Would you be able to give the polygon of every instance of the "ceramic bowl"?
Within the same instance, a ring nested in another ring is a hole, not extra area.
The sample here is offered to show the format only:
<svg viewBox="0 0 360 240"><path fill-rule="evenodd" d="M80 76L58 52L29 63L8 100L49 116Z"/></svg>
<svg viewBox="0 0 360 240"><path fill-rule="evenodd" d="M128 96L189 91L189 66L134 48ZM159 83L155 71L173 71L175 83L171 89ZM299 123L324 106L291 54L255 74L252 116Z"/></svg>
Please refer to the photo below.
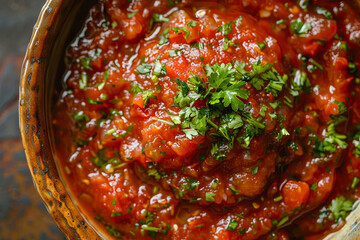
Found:
<svg viewBox="0 0 360 240"><path fill-rule="evenodd" d="M61 230L68 239L102 239L99 235L88 223L83 217L71 199L61 179L52 154L50 139L51 131L49 121L49 113L51 113L52 96L55 82L61 78L61 73L64 69L63 58L64 60L64 50L69 41L79 30L84 21L77 21L85 18L90 7L94 1L84 0L79 0L75 1L71 0L48 0L44 6L34 28L24 61L23 65L20 88L20 104L19 108L20 120L20 128L25 152L29 168L33 177L33 180L48 210L55 220Z"/></svg>
<svg viewBox="0 0 360 240"><path fill-rule="evenodd" d="M94 4L96 0L48 0L41 11L39 18L34 28L33 34L24 60L20 88L20 104L19 109L21 134L29 168L33 177L34 182L48 210L55 220L61 230L68 239L101 239L106 238L106 234L102 234L92 222L87 220L72 199L62 179L53 154L51 141L52 133L50 121L55 86L59 84L65 69L64 62L64 55L66 47L79 31L86 18L89 8ZM360 209L349 215L347 223L342 229L328 238L333 239L359 239L360 225Z"/></svg>

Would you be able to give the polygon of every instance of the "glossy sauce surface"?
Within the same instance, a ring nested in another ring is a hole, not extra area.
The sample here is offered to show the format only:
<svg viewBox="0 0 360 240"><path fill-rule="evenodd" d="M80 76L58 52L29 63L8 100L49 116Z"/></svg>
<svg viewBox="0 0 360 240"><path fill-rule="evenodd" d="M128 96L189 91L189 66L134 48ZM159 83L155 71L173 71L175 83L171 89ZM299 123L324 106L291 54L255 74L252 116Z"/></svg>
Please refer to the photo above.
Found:
<svg viewBox="0 0 360 240"><path fill-rule="evenodd" d="M353 1L215 1L121 1L109 0L100 2L92 8L82 32L69 47L67 53L67 71L64 78L64 86L54 107L53 122L60 162L67 184L79 204L115 238L132 239L282 239L320 239L344 225L346 216L356 207L360 177L360 88L358 74L360 29L359 6Z"/></svg>

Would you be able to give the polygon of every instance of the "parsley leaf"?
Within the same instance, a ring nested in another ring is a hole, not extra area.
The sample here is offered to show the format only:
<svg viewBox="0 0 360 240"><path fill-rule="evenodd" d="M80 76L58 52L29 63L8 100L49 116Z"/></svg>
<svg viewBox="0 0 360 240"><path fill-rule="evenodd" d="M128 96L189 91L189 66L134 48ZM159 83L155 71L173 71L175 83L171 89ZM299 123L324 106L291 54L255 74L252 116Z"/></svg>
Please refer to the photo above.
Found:
<svg viewBox="0 0 360 240"><path fill-rule="evenodd" d="M187 138L191 139L199 135L204 135L210 130L214 130L210 134L215 140L212 144L210 152L216 160L221 161L225 159L228 153L234 146L234 141L237 140L241 143L243 147L248 148L252 139L264 129L265 125L261 122L265 114L267 107L262 108L262 116L255 120L250 113L251 109L244 102L249 98L250 92L245 87L248 81L258 90L262 90L267 80L268 84L264 90L268 92L272 92L276 98L284 88L287 80L287 75L282 76L273 68L273 64L260 64L260 62L254 63L251 71L245 71L245 63L232 62L227 64L218 64L204 66L207 81L193 74L188 78L187 82L175 78L179 91L175 97L173 106L182 108L177 116L171 116L173 123L180 126ZM290 134L282 126L281 136ZM205 105L199 108L195 103L200 101ZM237 135L242 132L241 136Z"/></svg>
<svg viewBox="0 0 360 240"><path fill-rule="evenodd" d="M343 196L339 196L331 201L331 205L329 206L329 210L333 213L335 222L339 222L339 220L345 220L347 213L352 211L352 209L354 202L352 199L345 199L345 197Z"/></svg>
<svg viewBox="0 0 360 240"><path fill-rule="evenodd" d="M319 6L316 7L316 12L319 14L323 15L328 19L332 19L333 17L332 13L324 8L323 8Z"/></svg>
<svg viewBox="0 0 360 240"><path fill-rule="evenodd" d="M154 66L153 75L158 76L165 76L166 74L166 64L161 64L161 63L158 58L157 58L154 63Z"/></svg>
<svg viewBox="0 0 360 240"><path fill-rule="evenodd" d="M143 74L147 75L150 74L150 73L152 69L152 65L150 64L145 63L141 63L137 68L137 69L136 73L139 74Z"/></svg>
<svg viewBox="0 0 360 240"><path fill-rule="evenodd" d="M355 189L360 182L360 178L356 176L354 176L353 179L351 186L351 189Z"/></svg>
<svg viewBox="0 0 360 240"><path fill-rule="evenodd" d="M92 58L81 58L80 61L82 65L84 68L85 69L93 71L91 70L93 70L90 65L91 59Z"/></svg>
<svg viewBox="0 0 360 240"><path fill-rule="evenodd" d="M187 23L187 26L192 27L190 28L194 28L197 24L197 21L192 21L194 20L190 21L191 22Z"/></svg>
<svg viewBox="0 0 360 240"><path fill-rule="evenodd" d="M266 41L262 42L258 42L258 47L259 45L260 50L264 50L265 49L267 45L266 46Z"/></svg>
<svg viewBox="0 0 360 240"><path fill-rule="evenodd" d="M142 96L144 101L144 109L148 103L149 104L150 99L157 99L157 98L156 94L155 96L152 90L147 90L142 92Z"/></svg>
<svg viewBox="0 0 360 240"><path fill-rule="evenodd" d="M211 192L207 192L206 191L205 196L206 201L210 202L214 202L215 201L214 197L216 194Z"/></svg>
<svg viewBox="0 0 360 240"><path fill-rule="evenodd" d="M291 29L293 33L297 36L304 37L304 36L308 31L312 30L312 26L309 23L305 22L305 23L300 20L302 19L297 19L293 21L290 24Z"/></svg>
<svg viewBox="0 0 360 240"><path fill-rule="evenodd" d="M227 230L230 231L234 231L236 229L239 224L235 219L231 219L229 225L228 223Z"/></svg>
<svg viewBox="0 0 360 240"><path fill-rule="evenodd" d="M82 72L81 75L79 82L79 89L84 90L86 90L88 82L88 77L86 73Z"/></svg>
<svg viewBox="0 0 360 240"><path fill-rule="evenodd" d="M169 19L165 17L165 16L161 14L156 13L152 15L150 22L150 28L152 28L154 24L154 23L167 22L169 21Z"/></svg>
<svg viewBox="0 0 360 240"><path fill-rule="evenodd" d="M309 78L308 78L306 73L299 70L297 71L296 71L295 75L291 83L290 94L295 97L300 95L301 92L310 93L311 91L311 84Z"/></svg>
<svg viewBox="0 0 360 240"><path fill-rule="evenodd" d="M133 93L133 96L136 96L137 94L142 92L143 90L139 87L140 86L136 84L136 85L133 86L130 90L131 93Z"/></svg>
<svg viewBox="0 0 360 240"><path fill-rule="evenodd" d="M130 18L131 18L137 14L139 12L137 11L133 12L131 12L127 13L127 17Z"/></svg>
<svg viewBox="0 0 360 240"><path fill-rule="evenodd" d="M169 57L173 57L180 56L182 54L181 50L177 49L173 50L170 50L169 53Z"/></svg>
<svg viewBox="0 0 360 240"><path fill-rule="evenodd" d="M232 31L233 30L232 25L233 22L229 22L224 24L220 26L219 25L217 32L221 32L225 35L223 36L229 35Z"/></svg>
<svg viewBox="0 0 360 240"><path fill-rule="evenodd" d="M327 153L335 153L339 149L346 149L348 145L346 141L347 137L346 135L336 132L336 128L341 124L347 120L346 114L347 112L347 108L344 102L334 101L338 104L339 114L337 115L331 115L332 120L327 123L328 125L326 133L326 137L322 142L316 137L313 138L315 144L313 148L313 155L317 157L325 157Z"/></svg>
<svg viewBox="0 0 360 240"><path fill-rule="evenodd" d="M170 29L168 28L166 28L163 32L161 36L160 35L160 40L158 46L160 47L165 44L169 42L169 40L170 32L169 34Z"/></svg>

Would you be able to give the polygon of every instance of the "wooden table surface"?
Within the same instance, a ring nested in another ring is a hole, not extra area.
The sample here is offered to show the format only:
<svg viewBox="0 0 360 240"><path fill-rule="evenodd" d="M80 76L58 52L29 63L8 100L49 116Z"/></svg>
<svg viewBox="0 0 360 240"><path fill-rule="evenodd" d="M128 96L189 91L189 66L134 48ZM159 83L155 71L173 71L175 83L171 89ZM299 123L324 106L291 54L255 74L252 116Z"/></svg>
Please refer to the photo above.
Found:
<svg viewBox="0 0 360 240"><path fill-rule="evenodd" d="M32 29L42 6L46 2L43 0L0 0L0 116L0 240L32 240L65 239L53 220L45 208L33 184L31 176L26 163L26 159L23 150L18 124L18 90L20 75L22 61L31 35Z"/></svg>

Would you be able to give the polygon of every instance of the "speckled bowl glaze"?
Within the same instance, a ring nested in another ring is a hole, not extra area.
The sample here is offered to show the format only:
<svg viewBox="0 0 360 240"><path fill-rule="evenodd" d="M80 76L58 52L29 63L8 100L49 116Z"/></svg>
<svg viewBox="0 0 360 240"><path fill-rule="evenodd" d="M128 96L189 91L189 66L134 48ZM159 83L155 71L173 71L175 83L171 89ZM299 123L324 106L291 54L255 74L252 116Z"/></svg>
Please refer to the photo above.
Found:
<svg viewBox="0 0 360 240"><path fill-rule="evenodd" d="M91 222L85 219L68 192L61 178L61 174L54 159L51 142L52 130L50 126L52 103L55 83L59 84L64 67L63 61L66 46L79 30L84 21L90 6L94 4L95 0L48 0L41 11L39 18L34 28L33 34L24 60L20 86L20 104L19 109L21 134L27 160L34 182L48 210L55 220L61 230L68 239L103 239L106 234L102 234L94 228ZM359 208L347 218L347 224L343 226L341 230L331 235L326 239L347 240L360 239L360 210Z"/></svg>
<svg viewBox="0 0 360 240"><path fill-rule="evenodd" d="M60 79L58 73L62 65L65 47L72 32L76 31L76 19L81 18L82 13L84 20L89 7L83 7L89 4L89 0L66 1L64 0L50 0L44 5L34 29L23 64L20 88L20 104L19 108L21 133L25 152L29 168L33 177L34 182L47 208L57 223L59 227L68 239L102 239L83 217L71 199L59 175L51 150L50 140L51 131L49 127L49 114L51 111L51 101L55 80Z"/></svg>

